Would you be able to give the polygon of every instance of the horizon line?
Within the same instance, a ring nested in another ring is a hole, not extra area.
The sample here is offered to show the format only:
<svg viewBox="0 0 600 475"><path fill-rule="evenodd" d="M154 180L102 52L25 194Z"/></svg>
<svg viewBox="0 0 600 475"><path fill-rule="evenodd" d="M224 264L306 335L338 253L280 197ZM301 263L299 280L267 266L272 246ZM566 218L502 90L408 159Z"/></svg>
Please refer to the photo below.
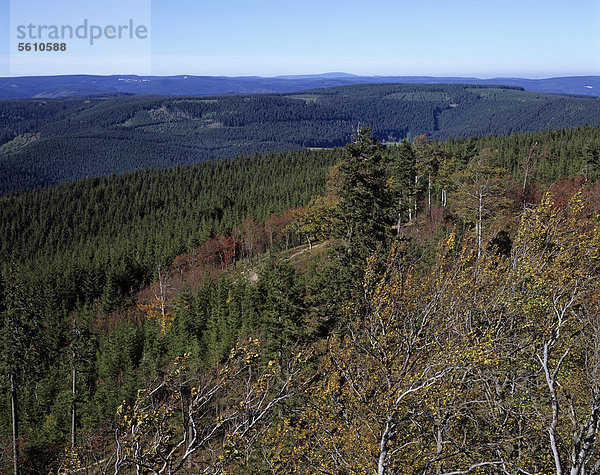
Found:
<svg viewBox="0 0 600 475"><path fill-rule="evenodd" d="M319 73L283 74L265 76L253 74L243 75L226 75L192 74L181 73L175 74L133 74L129 73L109 74L76 73L66 74L34 75L18 75L0 76L0 79L25 78L43 78L77 76L102 77L141 77L164 78L237 78L293 79L298 79L308 77L330 76L334 78L417 78L450 79L475 79L479 80L512 79L539 80L562 78L577 78L600 77L600 73L581 74L569 75L553 75L537 77L533 77L513 75L480 76L472 75L458 75L402 74L357 74L338 71L330 71Z"/></svg>

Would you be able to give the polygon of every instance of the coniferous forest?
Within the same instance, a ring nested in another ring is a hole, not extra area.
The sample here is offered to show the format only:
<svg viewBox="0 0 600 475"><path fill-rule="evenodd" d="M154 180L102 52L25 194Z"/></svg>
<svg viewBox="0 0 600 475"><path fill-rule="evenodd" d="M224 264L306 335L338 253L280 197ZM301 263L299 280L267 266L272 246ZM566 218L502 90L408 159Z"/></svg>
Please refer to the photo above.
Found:
<svg viewBox="0 0 600 475"><path fill-rule="evenodd" d="M0 165L5 172L0 190L0 328L0 473L318 473L331 474L594 473L600 468L600 126L596 99L527 93L508 87L372 85L327 89L283 95L208 98L122 97L5 101L1 105ZM381 102L402 104L382 115ZM195 162L216 154L235 158ZM355 128L357 119L373 126Z"/></svg>
<svg viewBox="0 0 600 475"><path fill-rule="evenodd" d="M270 153L85 179L1 196L0 365L1 394L0 469L1 473L437 473L594 473L600 465L600 293L600 127L582 127L443 140L420 135L386 146L364 126L341 148Z"/></svg>
<svg viewBox="0 0 600 475"><path fill-rule="evenodd" d="M467 136L500 135L596 124L600 113L600 97L527 92L518 87L444 84L362 84L310 90L284 94L260 94L200 97L186 96L108 95L59 99L37 98L0 101L0 194L54 185L88 177L152 168L165 168L221 158L313 148L341 147L350 140L359 123L368 124L379 141L398 142L424 134L436 140Z"/></svg>

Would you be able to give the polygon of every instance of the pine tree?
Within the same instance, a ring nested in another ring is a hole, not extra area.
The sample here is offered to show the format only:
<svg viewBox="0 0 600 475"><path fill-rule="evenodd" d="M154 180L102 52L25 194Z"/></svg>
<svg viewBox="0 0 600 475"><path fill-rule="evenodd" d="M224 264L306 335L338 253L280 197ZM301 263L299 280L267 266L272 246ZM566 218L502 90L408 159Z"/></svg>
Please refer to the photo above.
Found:
<svg viewBox="0 0 600 475"><path fill-rule="evenodd" d="M385 246L392 233L393 218L392 195L387 180L383 146L372 135L370 129L363 127L358 130L352 142L345 147L345 157L340 169L343 175L343 182L340 192L339 210L340 218L339 232L345 247L345 253L349 266L363 268L368 256L376 250Z"/></svg>
<svg viewBox="0 0 600 475"><path fill-rule="evenodd" d="M19 394L20 386L30 379L35 367L36 357L39 353L37 346L40 342L36 323L40 320L36 316L31 293L24 283L20 281L16 271L12 269L4 277L0 291L2 297L0 326L0 374L10 384L12 429L13 461L13 469L15 475L19 473L19 457L20 453L19 440Z"/></svg>

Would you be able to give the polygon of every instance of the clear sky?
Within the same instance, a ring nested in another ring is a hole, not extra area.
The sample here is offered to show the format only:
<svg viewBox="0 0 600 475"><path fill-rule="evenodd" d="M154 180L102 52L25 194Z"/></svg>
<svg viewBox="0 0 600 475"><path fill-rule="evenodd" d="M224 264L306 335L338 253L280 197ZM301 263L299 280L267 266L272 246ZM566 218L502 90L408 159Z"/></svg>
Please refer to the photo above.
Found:
<svg viewBox="0 0 600 475"><path fill-rule="evenodd" d="M394 1L320 0L287 1L283 0L151 0L151 73L157 75L191 74L200 75L258 75L265 76L318 73L337 71L368 75L413 75L494 77L499 76L542 77L570 75L600 75L600 0L398 0ZM10 47L10 0L0 0L0 76L10 76L9 60ZM74 11L89 0L46 0L57 11ZM121 74L136 74L136 64L119 65ZM110 62L110 58L98 59L98 73L103 73L101 61Z"/></svg>

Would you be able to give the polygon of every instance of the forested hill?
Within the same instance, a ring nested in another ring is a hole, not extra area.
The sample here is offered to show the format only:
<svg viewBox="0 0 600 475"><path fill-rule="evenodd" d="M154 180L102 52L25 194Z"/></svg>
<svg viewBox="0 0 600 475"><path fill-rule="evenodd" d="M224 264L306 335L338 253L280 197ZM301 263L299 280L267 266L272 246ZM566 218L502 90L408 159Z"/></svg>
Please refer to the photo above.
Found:
<svg viewBox="0 0 600 475"><path fill-rule="evenodd" d="M514 78L496 78L482 79L469 77L393 76L362 76L340 72L331 73L269 77L246 76L240 77L179 75L175 76L152 76L118 75L109 76L89 75L36 76L26 77L0 77L0 99L10 99L30 97L43 98L53 98L99 94L127 93L131 94L188 95L200 96L224 94L278 93L286 93L309 89L356 84L406 83L411 84L430 84L437 83L450 84L503 85L523 87L527 91L546 93L600 95L600 76L582 76L556 77L540 79Z"/></svg>
<svg viewBox="0 0 600 475"><path fill-rule="evenodd" d="M203 97L153 96L94 96L64 99L20 99L0 102L0 194L24 188L43 187L85 177L125 172L145 168L161 168L224 157L291 150L309 147L335 147L346 143L359 123L369 124L377 138L383 141L397 141L423 134L433 138L442 138L530 131L542 129L600 123L600 98L526 92L518 87L454 85L369 84L319 89L294 93Z"/></svg>
<svg viewBox="0 0 600 475"><path fill-rule="evenodd" d="M583 467L600 466L600 360L600 126L432 142L423 137L384 148L364 127L344 149L310 150L261 155L88 179L0 198L0 473L39 474L130 473L394 473L584 473ZM570 456L585 444L591 449L575 460Z"/></svg>

